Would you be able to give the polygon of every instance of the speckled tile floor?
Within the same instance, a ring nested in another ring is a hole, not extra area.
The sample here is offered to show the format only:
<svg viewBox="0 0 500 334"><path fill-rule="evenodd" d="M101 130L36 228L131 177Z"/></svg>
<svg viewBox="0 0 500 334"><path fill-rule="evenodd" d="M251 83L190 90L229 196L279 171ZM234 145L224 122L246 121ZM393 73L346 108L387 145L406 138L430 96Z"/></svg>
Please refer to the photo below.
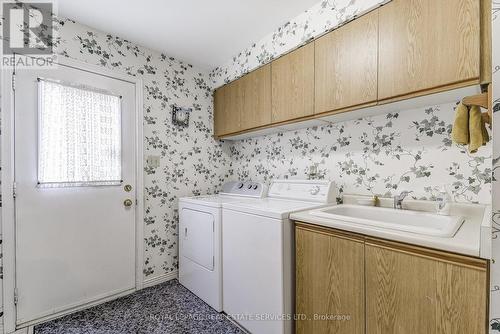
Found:
<svg viewBox="0 0 500 334"><path fill-rule="evenodd" d="M176 279L154 287L148 288L127 296L92 308L57 319L35 327L35 334L161 334L245 334L222 315L218 313L184 287Z"/></svg>

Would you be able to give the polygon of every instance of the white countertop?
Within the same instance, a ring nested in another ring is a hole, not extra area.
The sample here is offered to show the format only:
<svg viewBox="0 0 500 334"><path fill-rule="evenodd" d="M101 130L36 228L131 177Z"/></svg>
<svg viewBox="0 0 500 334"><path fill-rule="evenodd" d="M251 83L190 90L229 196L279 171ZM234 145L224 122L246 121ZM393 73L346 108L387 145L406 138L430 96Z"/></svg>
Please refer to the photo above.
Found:
<svg viewBox="0 0 500 334"><path fill-rule="evenodd" d="M461 254L489 259L491 256L491 210L488 206L476 204L463 204L453 203L450 214L464 217L465 221L455 235L450 238L437 237L387 229L380 228L311 215L309 210L293 213L289 216L291 220L357 233L365 235L427 247ZM431 211L434 202L407 200L404 205L408 209L424 211ZM353 202L354 196L352 198L344 199L345 203Z"/></svg>

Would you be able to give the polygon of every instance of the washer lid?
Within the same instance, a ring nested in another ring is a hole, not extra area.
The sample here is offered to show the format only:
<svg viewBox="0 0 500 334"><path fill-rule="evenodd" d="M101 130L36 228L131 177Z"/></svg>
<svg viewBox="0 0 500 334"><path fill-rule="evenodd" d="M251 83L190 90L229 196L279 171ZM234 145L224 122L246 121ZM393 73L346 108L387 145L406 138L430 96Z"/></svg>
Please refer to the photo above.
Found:
<svg viewBox="0 0 500 334"><path fill-rule="evenodd" d="M257 199L242 201L235 203L229 203L224 205L224 209L227 209L271 218L282 219L289 218L290 213L307 210L318 208L323 206L326 204L312 202L288 200L269 198L265 198L263 199Z"/></svg>

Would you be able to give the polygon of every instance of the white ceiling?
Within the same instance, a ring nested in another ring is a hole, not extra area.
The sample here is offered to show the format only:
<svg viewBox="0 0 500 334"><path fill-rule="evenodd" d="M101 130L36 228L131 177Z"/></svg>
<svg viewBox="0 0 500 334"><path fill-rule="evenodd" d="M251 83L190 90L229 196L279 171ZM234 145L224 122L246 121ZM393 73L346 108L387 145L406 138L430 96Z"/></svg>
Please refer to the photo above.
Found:
<svg viewBox="0 0 500 334"><path fill-rule="evenodd" d="M143 46L165 53L170 56L207 68L211 68L223 64L245 48L272 32L280 26L309 8L320 0L153 0L87 0L83 1L67 0L58 0L58 14L97 29L129 40Z"/></svg>

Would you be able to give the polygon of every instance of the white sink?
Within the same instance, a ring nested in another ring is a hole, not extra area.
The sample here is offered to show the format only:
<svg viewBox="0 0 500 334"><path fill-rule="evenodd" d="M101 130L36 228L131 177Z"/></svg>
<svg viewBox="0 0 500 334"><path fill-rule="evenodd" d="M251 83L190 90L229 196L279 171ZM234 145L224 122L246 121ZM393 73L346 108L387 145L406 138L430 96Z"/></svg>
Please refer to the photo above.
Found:
<svg viewBox="0 0 500 334"><path fill-rule="evenodd" d="M329 207L311 211L310 214L315 216L374 227L408 232L425 235L449 238L453 237L464 221L464 218L459 216L445 216L424 212L405 210L398 210L389 208L371 207L355 205L337 205L339 206Z"/></svg>

